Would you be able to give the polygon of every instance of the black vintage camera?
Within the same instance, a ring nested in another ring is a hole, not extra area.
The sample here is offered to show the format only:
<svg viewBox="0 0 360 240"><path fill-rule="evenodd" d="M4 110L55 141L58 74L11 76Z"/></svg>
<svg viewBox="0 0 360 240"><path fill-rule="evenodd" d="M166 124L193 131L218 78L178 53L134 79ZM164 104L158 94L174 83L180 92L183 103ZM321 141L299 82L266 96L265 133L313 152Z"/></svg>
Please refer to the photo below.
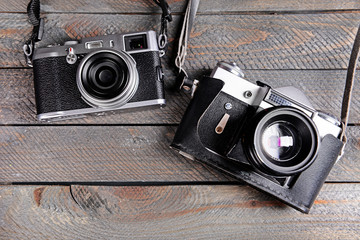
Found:
<svg viewBox="0 0 360 240"><path fill-rule="evenodd" d="M308 212L333 165L336 161L342 148L342 143L339 139L342 129L339 122L330 116L315 110L302 92L293 87L287 87L274 89L258 81L257 85L243 79L243 72L233 63L219 62L210 76L201 80L177 130L176 134L171 146L188 158L197 159L225 172L236 178L244 181L256 188L272 195L289 205L303 212Z"/></svg>
<svg viewBox="0 0 360 240"><path fill-rule="evenodd" d="M54 120L81 117L85 114L152 106L161 106L165 105L163 78L156 35L154 31L109 35L83 39L79 41L68 41L62 45L52 46L36 49L33 56L34 79L38 120Z"/></svg>

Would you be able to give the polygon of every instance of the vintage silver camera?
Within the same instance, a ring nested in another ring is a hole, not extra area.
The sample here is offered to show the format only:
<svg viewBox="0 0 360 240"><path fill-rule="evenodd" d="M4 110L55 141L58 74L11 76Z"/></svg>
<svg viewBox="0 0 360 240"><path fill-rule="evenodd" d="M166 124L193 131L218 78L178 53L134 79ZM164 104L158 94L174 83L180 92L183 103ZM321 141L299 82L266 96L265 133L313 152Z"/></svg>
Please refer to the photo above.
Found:
<svg viewBox="0 0 360 240"><path fill-rule="evenodd" d="M339 139L342 129L339 122L335 118L314 109L304 94L299 90L293 87L286 87L274 89L264 83L258 82L254 84L246 80L240 68L233 63L219 62L210 75L199 81L194 95L188 107L178 128L171 146L185 156L192 159L197 159L225 172L236 178L272 195L303 212L308 212L328 174L338 157L343 143Z"/></svg>
<svg viewBox="0 0 360 240"><path fill-rule="evenodd" d="M110 35L87 38L77 41L68 41L61 45L57 45L36 49L33 56L34 82L38 119L47 121L81 117L89 113L100 113L111 111L153 106L161 106L165 105L163 81L163 74L160 61L157 39L154 31Z"/></svg>

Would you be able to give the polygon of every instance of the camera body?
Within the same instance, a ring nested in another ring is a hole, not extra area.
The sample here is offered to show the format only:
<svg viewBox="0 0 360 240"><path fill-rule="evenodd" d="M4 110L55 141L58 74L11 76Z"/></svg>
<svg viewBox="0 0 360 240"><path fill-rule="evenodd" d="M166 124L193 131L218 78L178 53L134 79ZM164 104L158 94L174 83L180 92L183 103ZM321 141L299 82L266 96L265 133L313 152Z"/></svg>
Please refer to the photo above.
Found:
<svg viewBox="0 0 360 240"><path fill-rule="evenodd" d="M178 128L171 146L186 157L199 160L227 173L231 176L247 183L260 190L268 193L289 205L305 213L309 211L314 201L333 165L337 160L343 144L339 139L342 129L340 123L334 118L326 114L316 111L302 92L294 87L286 87L275 89L261 82L254 84L244 79L242 71L234 63L219 62L210 75L200 81Z"/></svg>
<svg viewBox="0 0 360 240"><path fill-rule="evenodd" d="M80 41L68 41L61 45L50 46L36 49L33 56L34 83L36 100L37 114L38 119L49 121L83 117L88 113L99 114L109 111L161 106L165 105L163 77L156 35L154 31L109 35L80 39Z"/></svg>

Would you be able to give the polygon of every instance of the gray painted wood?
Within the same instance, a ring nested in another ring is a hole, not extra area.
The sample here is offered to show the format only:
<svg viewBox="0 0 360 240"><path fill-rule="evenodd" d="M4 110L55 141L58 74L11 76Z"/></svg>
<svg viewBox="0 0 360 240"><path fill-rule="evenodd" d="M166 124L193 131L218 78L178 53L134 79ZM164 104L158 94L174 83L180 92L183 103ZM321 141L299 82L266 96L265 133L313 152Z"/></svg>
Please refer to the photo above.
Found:
<svg viewBox="0 0 360 240"><path fill-rule="evenodd" d="M140 182L144 181L148 182L207 181L226 181L226 177L199 163L195 163L182 157L169 147L175 131L174 127L158 126L56 126L22 126L18 127L0 127L1 144L0 142L0 183L17 182Z"/></svg>
<svg viewBox="0 0 360 240"><path fill-rule="evenodd" d="M201 239L358 239L360 215L359 207L360 191L359 185L351 184L326 184L320 193L309 215L300 213L293 209L280 203L267 195L261 193L247 186L200 186L96 187L77 186L71 187L51 186L5 186L0 188L0 239L121 239L125 238L134 239L182 239L186 238Z"/></svg>
<svg viewBox="0 0 360 240"><path fill-rule="evenodd" d="M199 15L196 20L189 44L189 48L185 67L192 70L213 68L218 61L223 60L236 61L242 69L346 69L351 48L360 17L360 13L330 14L303 14L269 15ZM41 46L58 43L62 43L67 40L116 33L123 33L131 31L157 30L160 28L158 15L71 14L46 14L46 31ZM0 59L0 67L22 67L26 66L22 51L23 44L32 29L30 24L27 24L26 14L11 14L5 13L0 15L0 26L2 38L0 45L1 52ZM170 62L171 53L174 49L174 42L178 25L181 17L176 15L172 24L169 28L169 56L164 59L164 69L173 69L174 64Z"/></svg>
<svg viewBox="0 0 360 240"><path fill-rule="evenodd" d="M347 0L343 1L331 0L318 1L304 0L300 2L296 0L270 0L266 1L256 0L251 1L241 0L220 0L216 1L208 0L201 0L199 6L199 13L214 14L225 12L234 12L232 13L252 11L259 12L306 11L318 11L323 12L327 11L350 10L355 10L360 8L360 3L355 0ZM152 0L131 1L103 0L94 1L88 0L64 0L60 2L56 1L49 1L43 0L41 8L43 12L68 12L103 13L160 13L161 11ZM26 12L26 7L29 1L25 0L10 1L0 0L0 11L5 12ZM173 12L184 12L185 8L184 3L187 1L167 0Z"/></svg>

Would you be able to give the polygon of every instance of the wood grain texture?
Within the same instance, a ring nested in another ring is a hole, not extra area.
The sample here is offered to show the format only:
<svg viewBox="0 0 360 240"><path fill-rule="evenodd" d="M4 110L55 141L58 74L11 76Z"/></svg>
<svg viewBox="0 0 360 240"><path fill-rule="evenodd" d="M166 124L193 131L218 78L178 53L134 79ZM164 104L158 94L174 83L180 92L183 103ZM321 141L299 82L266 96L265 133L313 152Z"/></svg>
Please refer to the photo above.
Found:
<svg viewBox="0 0 360 240"><path fill-rule="evenodd" d="M0 210L0 239L236 239L360 239L360 158L360 87L355 83L350 121L353 125L348 130L348 141L344 157L334 166L309 215L302 214L293 209L198 162L188 160L168 148L190 96L172 91L176 74L173 62L176 38L186 1L169 0L174 16L174 22L169 25L169 53L162 61L166 76L167 108L126 113L47 124L36 122L32 69L27 69L21 48L32 29L25 13L28 0L0 1L0 185ZM219 60L236 61L250 81L262 81L274 87L293 85L303 91L317 109L339 116L341 101L349 55L360 18L360 0L337 1L289 0L201 0L189 46L185 68L198 79L208 74ZM133 31L159 30L160 9L150 0L64 0L60 1L42 0L42 16L46 18L46 31L41 46L87 37ZM86 184L67 186L14 186L10 183L25 184Z"/></svg>
<svg viewBox="0 0 360 240"><path fill-rule="evenodd" d="M266 1L256 0L251 1L241 0L220 0L216 1L208 0L201 0L199 6L198 13L212 13L217 14L220 12L240 12L253 11L257 12L264 11L278 12L285 11L325 11L348 10L356 10L360 8L360 3L356 0L348 0L344 1L330 0L321 1L305 0L300 2L296 0L270 0ZM78 0L80 1L70 0L57 1L49 0L43 0L41 6L42 12L65 12L110 13L160 13L161 11L152 0L127 0L123 1L111 0L99 0L95 1L87 0ZM10 1L0 0L0 12L26 12L26 7L29 1L25 0ZM186 1L172 0L167 0L173 12L184 12Z"/></svg>
<svg viewBox="0 0 360 240"><path fill-rule="evenodd" d="M169 147L175 131L175 127L157 126L152 127L120 126L67 126L60 126L56 127L46 126L38 127L0 127L0 182L114 182L138 182L143 181L152 182L173 181L227 181L226 177L219 173L210 169L202 164L193 162L182 157Z"/></svg>
<svg viewBox="0 0 360 240"><path fill-rule="evenodd" d="M357 25L360 20L360 13L343 13L341 14L304 14L268 15L199 15L194 26L194 31L191 36L185 69L210 69L220 60L236 61L242 69L346 69ZM40 45L45 46L56 43L62 43L66 40L116 33L122 33L131 31L156 30L160 28L158 15L71 14L47 14L46 32ZM27 24L26 15L22 14L9 14L5 13L0 15L0 33L2 37L0 43L0 67L24 67L25 63L22 51L22 45L31 31L31 25ZM173 51L176 34L180 16L175 16L174 21L169 28L170 47L169 53ZM164 60L164 69L173 69L173 64L170 60L172 57L170 53Z"/></svg>
<svg viewBox="0 0 360 240"><path fill-rule="evenodd" d="M202 164L185 159L169 147L174 135L176 127L156 126L30 126L10 127L2 126L0 130L0 183L21 182L107 182L129 183L144 182L150 183L171 182L187 182L226 181L230 180L226 176ZM349 140L343 159L334 166L327 180L336 182L353 181L360 182L360 167L359 163L360 147L360 127L349 127Z"/></svg>
<svg viewBox="0 0 360 240"><path fill-rule="evenodd" d="M246 70L245 73L248 80L253 82L260 81L268 84L273 87L293 86L304 92L308 97L315 108L339 118L343 92L346 75L346 71L342 70L317 70L313 71L285 70L270 70L266 71L254 70ZM0 69L0 124L44 124L36 120L35 98L33 87L33 77L31 69L22 70L20 69ZM189 101L189 95L175 91L172 87L175 80L170 71L166 71L166 97L167 103L166 107L142 111L128 111L124 113L110 114L99 117L90 116L86 118L51 123L54 124L158 124L178 124L180 121ZM360 84L355 84L350 117L350 123L360 123ZM190 71L191 75L201 79L203 75L209 75L209 71L199 70ZM360 80L360 74L355 75L358 83Z"/></svg>
<svg viewBox="0 0 360 240"><path fill-rule="evenodd" d="M151 239L262 239L356 239L360 237L359 233L360 213L359 209L360 189L359 185L349 184L326 184L320 193L309 215L303 214L278 202L269 196L261 193L247 186L197 186L119 187L96 187L74 186L70 187L22 186L6 186L0 188L0 239L7 239ZM71 193L75 197L76 203L72 198Z"/></svg>

